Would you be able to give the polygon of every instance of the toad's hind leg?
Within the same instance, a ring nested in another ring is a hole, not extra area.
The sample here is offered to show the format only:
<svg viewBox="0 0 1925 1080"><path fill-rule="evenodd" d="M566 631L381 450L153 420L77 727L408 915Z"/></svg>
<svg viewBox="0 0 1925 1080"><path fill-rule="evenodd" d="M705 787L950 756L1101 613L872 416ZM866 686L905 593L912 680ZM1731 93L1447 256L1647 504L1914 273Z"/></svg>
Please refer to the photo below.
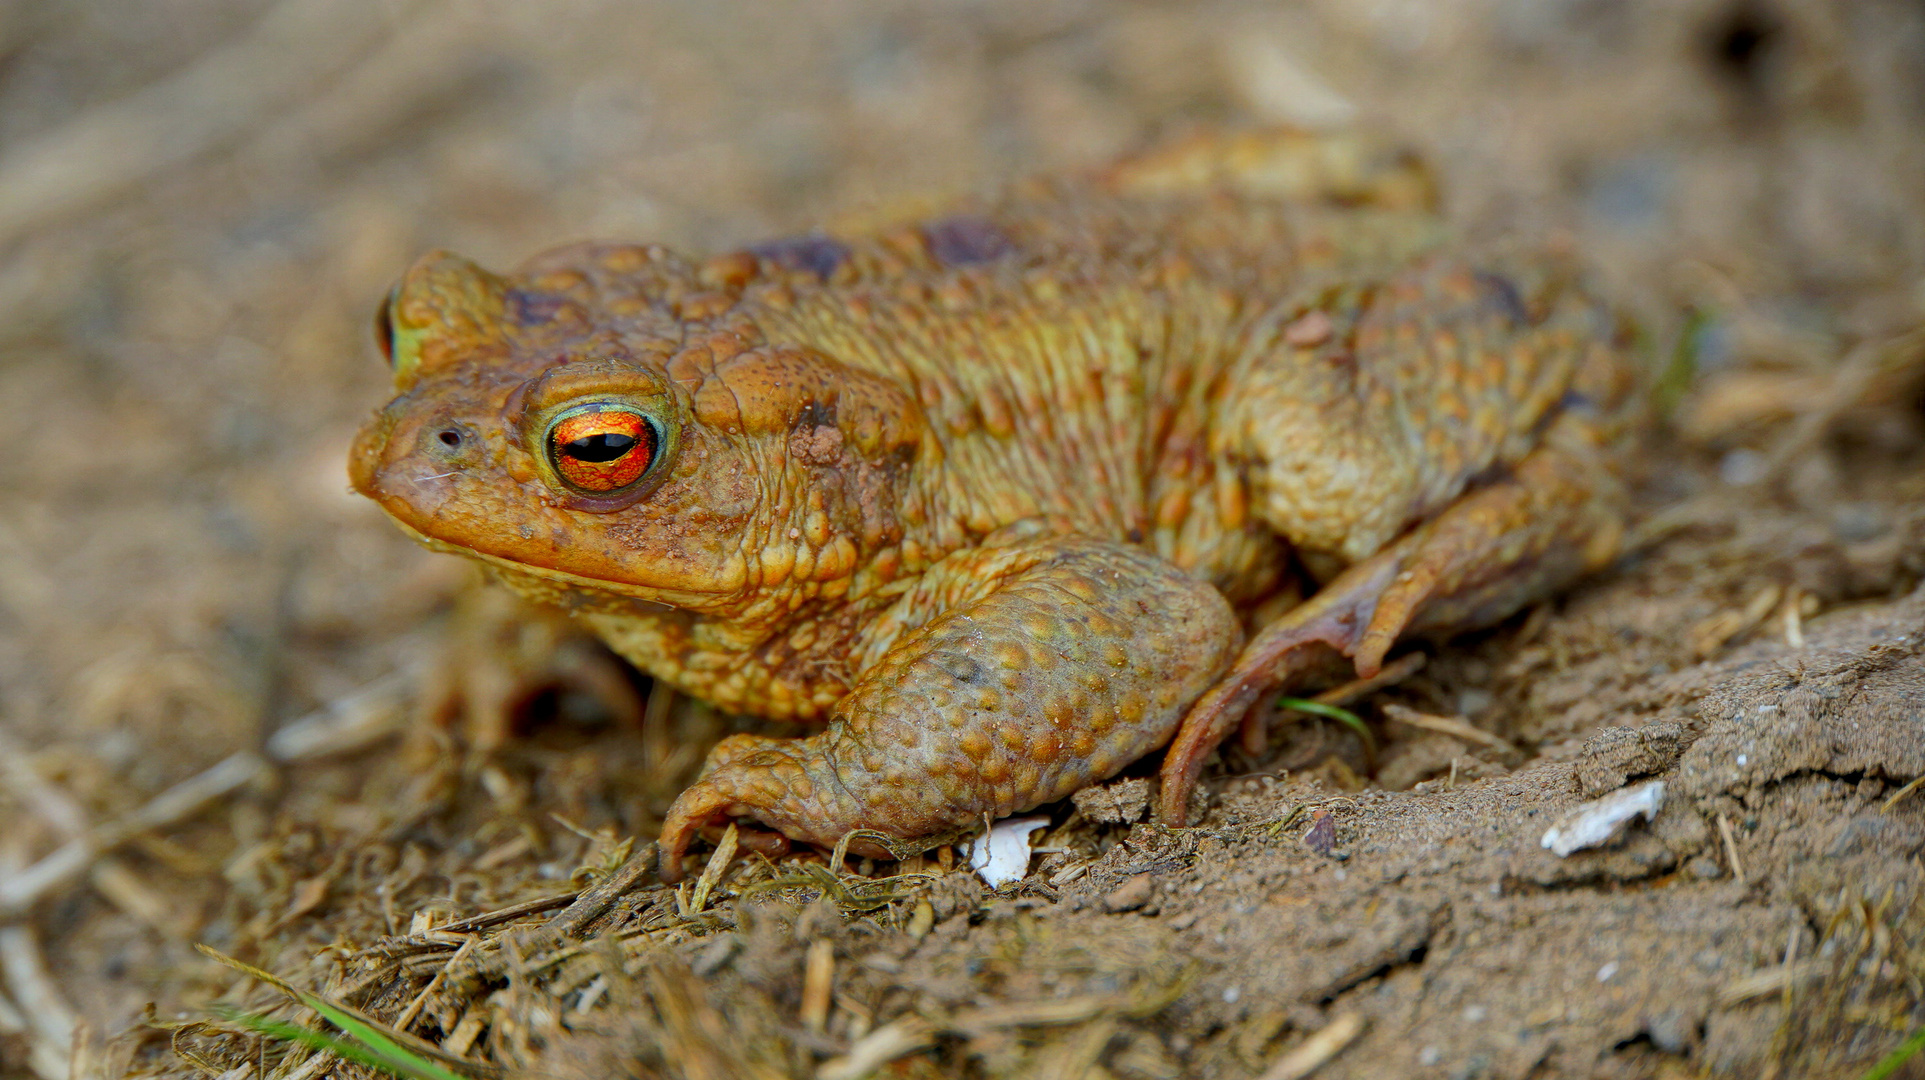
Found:
<svg viewBox="0 0 1925 1080"><path fill-rule="evenodd" d="M1606 565L1616 554L1622 534L1626 492L1607 466L1600 425L1581 408L1556 418L1538 449L1525 457L1509 475L1469 492L1436 516L1336 577L1306 602L1264 628L1243 650L1228 675L1189 710L1162 764L1159 818L1169 824L1184 824L1188 799L1204 761L1260 696L1338 654L1351 658L1360 677L1376 675L1389 648L1404 634L1469 629L1495 622L1580 575Z"/></svg>

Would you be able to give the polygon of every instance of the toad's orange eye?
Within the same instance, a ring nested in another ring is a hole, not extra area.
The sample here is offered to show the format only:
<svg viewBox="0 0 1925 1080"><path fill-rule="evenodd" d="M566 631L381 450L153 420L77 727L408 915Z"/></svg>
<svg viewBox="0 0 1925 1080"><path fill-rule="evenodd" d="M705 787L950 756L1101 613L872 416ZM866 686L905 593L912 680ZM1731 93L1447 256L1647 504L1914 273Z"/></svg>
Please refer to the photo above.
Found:
<svg viewBox="0 0 1925 1080"><path fill-rule="evenodd" d="M570 486L591 494L612 494L636 482L646 473L658 454L659 440L654 424L641 414L619 406L590 405L561 417L548 431L548 453L555 470Z"/></svg>

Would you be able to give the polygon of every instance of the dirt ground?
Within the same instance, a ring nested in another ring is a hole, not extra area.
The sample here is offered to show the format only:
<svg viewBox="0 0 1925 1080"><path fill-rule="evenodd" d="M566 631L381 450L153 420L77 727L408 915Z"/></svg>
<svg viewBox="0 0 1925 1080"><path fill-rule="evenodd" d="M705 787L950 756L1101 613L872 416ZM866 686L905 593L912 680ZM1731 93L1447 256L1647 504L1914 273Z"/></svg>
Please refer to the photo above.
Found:
<svg viewBox="0 0 1925 1080"><path fill-rule="evenodd" d="M479 1076L1157 1078L1865 1076L1925 1021L1925 772L1925 6L1899 0L1309 0L1296 4L1042 0L605 3L37 0L0 12L0 753L0 1076L373 1076L220 1015L222 1005L325 1028L274 988L195 951L197 942L407 1032ZM1577 246L1641 330L1665 430L1643 472L1632 546L1612 570L1492 631L1420 648L1422 669L1353 703L1382 747L1374 757L1341 725L1296 716L1259 761L1233 751L1206 779L1207 817L1187 831L1140 822L1140 779L1053 808L1027 878L996 891L937 856L912 865L739 860L709 886L667 890L630 863L711 741L742 723L654 694L639 725L597 698L564 692L533 701L517 737L486 755L411 711L438 658L496 603L455 560L419 551L344 486L348 437L386 390L368 327L377 301L418 251L449 246L497 267L578 237L652 239L700 252L922 204L1029 172L1075 168L1197 125L1362 126L1421 151L1464 233L1521 232ZM1560 859L1538 841L1569 807L1656 778L1664 805L1606 846Z"/></svg>

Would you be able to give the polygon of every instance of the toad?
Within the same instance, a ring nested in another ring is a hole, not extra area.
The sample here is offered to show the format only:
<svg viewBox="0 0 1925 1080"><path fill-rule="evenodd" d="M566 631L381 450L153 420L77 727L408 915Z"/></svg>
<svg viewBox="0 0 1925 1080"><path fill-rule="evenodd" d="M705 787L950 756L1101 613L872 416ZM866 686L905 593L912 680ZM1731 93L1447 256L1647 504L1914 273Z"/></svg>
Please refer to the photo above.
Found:
<svg viewBox="0 0 1925 1080"><path fill-rule="evenodd" d="M1487 626L1615 557L1627 503L1621 476L1638 400L1624 333L1565 258L1510 244L1454 245L1431 213L1421 170L1348 139L1266 133L1196 138L1075 179L1027 181L933 218L852 235L813 233L699 259L653 245L583 244L543 254L508 276L435 252L409 270L378 318L397 394L362 430L351 452L351 482L426 546L478 560L525 597L564 609L652 677L724 709L818 727L806 736L725 738L668 814L660 845L662 878L676 880L693 837L735 819L768 841L830 846L857 829L910 842L1058 800L1162 748L1159 818L1183 825L1202 765L1260 697L1341 663L1368 677L1401 639Z"/></svg>

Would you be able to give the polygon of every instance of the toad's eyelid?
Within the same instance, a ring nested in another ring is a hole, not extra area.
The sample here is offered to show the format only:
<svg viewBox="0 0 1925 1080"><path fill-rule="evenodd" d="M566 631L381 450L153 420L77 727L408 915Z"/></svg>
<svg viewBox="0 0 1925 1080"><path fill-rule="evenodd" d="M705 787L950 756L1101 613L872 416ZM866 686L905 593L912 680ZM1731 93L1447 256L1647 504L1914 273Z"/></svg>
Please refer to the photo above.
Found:
<svg viewBox="0 0 1925 1080"><path fill-rule="evenodd" d="M542 427L552 442L562 427L580 419L593 416L630 417L649 427L659 436L663 424L650 411L632 402L617 398L575 402L552 412ZM596 434L593 429L583 434Z"/></svg>

